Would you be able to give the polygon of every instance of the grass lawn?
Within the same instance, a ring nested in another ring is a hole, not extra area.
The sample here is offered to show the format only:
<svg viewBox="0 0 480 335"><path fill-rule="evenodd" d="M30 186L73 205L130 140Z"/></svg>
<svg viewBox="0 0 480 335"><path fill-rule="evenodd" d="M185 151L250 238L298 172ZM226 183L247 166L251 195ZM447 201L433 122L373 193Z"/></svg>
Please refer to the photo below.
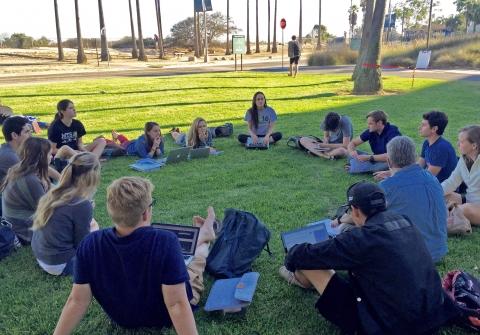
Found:
<svg viewBox="0 0 480 335"><path fill-rule="evenodd" d="M1 102L12 107L15 112L37 116L44 121L50 121L54 115L56 102L67 97L75 102L79 118L87 128L87 142L99 134L108 135L113 128L132 138L138 136L146 121L158 121L166 134L173 125L185 131L196 116L202 116L212 125L234 122L235 136L246 131L243 116L257 90L265 91L268 103L279 113L277 128L286 138L291 135L310 134L320 135L319 124L325 114L332 110L352 117L356 136L366 127L365 113L374 109L384 109L390 116L391 122L400 127L403 134L412 136L420 150L421 142L417 129L423 113L432 109L439 109L448 113L451 120L444 136L455 143L458 129L465 125L479 122L480 84L471 82L446 82L435 80L417 79L412 90L410 80L387 76L384 82L386 94L379 97L360 97L348 95L353 85L345 75L301 75L295 79L279 74L248 72L244 73L206 74L184 76L113 79L8 87L3 87L0 94ZM284 256L279 236L282 231L301 226L332 214L337 206L345 202L345 191L350 184L369 177L348 175L343 170L344 161L326 161L308 156L285 145L285 139L269 151L245 151L234 138L216 140L217 148L224 151L223 155L162 168L158 171L146 174L133 172L127 167L135 158L116 158L102 165L102 182L96 195L95 217L103 228L111 225L105 207L105 188L112 180L125 175L137 175L149 178L156 186L154 196L158 201L154 211L154 221L190 224L192 215L205 214L207 205L213 205L219 217L223 217L223 209L231 207L251 211L261 219L272 232L270 245L274 253L273 259L264 252L254 264L254 270L262 273L254 301L243 315L224 316L199 311L195 314L200 334L331 334L337 331L318 315L313 308L317 295L288 285L276 274ZM70 278L54 278L40 270L29 248L23 248L0 263L0 334L48 334L52 332L71 287ZM474 229L472 236L449 239L449 252L438 268L442 275L450 269L461 268L479 276L480 230ZM98 304L94 303L77 329L76 334L125 334L130 333L112 326ZM443 330L443 334L464 334L458 327ZM155 334L159 331L146 330L133 332L137 334ZM174 147L173 141L167 136L167 150ZM207 276L208 289L213 280Z"/></svg>

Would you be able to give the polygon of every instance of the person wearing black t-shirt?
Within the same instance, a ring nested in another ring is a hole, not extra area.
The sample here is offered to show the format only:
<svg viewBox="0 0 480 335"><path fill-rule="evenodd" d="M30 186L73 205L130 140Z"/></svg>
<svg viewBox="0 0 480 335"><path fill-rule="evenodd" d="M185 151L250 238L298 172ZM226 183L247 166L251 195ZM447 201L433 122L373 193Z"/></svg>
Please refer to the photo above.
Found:
<svg viewBox="0 0 480 335"><path fill-rule="evenodd" d="M54 120L51 124L48 130L48 138L52 143L52 148L53 152L57 158L62 158L67 159L74 155L77 151L88 151L100 157L106 145L106 142L104 138L97 138L91 143L87 145L83 145L82 137L86 134L86 130L81 122L75 119L76 115L76 111L73 102L69 100L61 100L57 105L57 112Z"/></svg>

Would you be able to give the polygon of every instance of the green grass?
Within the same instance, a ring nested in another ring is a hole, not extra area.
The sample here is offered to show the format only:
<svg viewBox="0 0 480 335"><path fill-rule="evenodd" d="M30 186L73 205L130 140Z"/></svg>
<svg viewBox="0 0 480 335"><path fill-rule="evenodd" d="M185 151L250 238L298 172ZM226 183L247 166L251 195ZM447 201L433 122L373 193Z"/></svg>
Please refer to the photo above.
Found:
<svg viewBox="0 0 480 335"><path fill-rule="evenodd" d="M164 134L174 125L186 130L195 116L204 116L211 126L229 121L235 125L235 135L247 131L242 119L255 91L264 90L270 105L279 113L277 128L285 137L301 134L320 134L319 123L327 111L334 110L352 117L357 135L365 128L365 113L378 107L388 112L392 122L400 127L402 133L413 137L420 149L421 141L416 131L423 113L433 108L448 112L451 121L444 136L454 142L459 128L467 124L478 123L478 102L480 98L480 84L472 82L446 82L435 80L417 79L413 90L408 79L385 77L386 95L375 97L348 95L353 86L346 75L300 75L296 80L283 74L252 73L205 74L185 76L115 79L23 86L2 87L1 102L12 107L16 112L39 116L43 121L52 119L58 99L69 98L75 102L79 118L88 129L87 141L100 134L108 135L112 128L131 137L138 136L145 121L154 120L160 123ZM317 315L313 307L316 295L287 285L276 273L284 257L279 236L281 231L301 226L331 214L345 199L345 190L349 185L366 176L351 176L343 172L343 161L323 161L287 147L284 140L268 151L247 151L238 145L234 138L216 140L217 149L224 150L224 155L162 168L158 171L146 174L133 172L127 168L134 158L118 158L105 163L102 168L102 182L96 196L95 216L103 228L111 225L105 209L105 188L113 179L126 175L136 175L148 177L156 186L154 194L158 201L154 211L154 220L190 224L192 215L205 213L207 205L213 205L221 218L224 208L232 207L254 212L272 231L271 245L275 257L262 254L254 264L254 270L261 272L258 289L253 302L244 315L223 316L200 311L195 314L200 334L333 334L335 329ZM71 287L70 278L55 278L45 274L38 268L29 248L23 248L0 263L0 334L47 334L52 332ZM480 233L476 228L471 236L449 239L450 252L437 269L443 274L449 269L462 268L479 276ZM112 326L99 306L95 302L77 329L76 334L129 334ZM444 329L443 334L464 334L459 328ZM159 332L147 330L135 332L139 334L154 334ZM168 138L167 150L175 146ZM207 277L208 289L212 279Z"/></svg>

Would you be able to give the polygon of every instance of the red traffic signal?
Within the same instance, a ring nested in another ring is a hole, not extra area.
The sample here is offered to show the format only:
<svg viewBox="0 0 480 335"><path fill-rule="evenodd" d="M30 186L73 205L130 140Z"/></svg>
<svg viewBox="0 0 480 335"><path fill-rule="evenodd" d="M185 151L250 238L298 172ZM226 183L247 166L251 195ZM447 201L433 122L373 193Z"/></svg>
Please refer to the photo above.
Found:
<svg viewBox="0 0 480 335"><path fill-rule="evenodd" d="M285 29L286 27L286 21L283 17L280 21L280 25L281 29Z"/></svg>

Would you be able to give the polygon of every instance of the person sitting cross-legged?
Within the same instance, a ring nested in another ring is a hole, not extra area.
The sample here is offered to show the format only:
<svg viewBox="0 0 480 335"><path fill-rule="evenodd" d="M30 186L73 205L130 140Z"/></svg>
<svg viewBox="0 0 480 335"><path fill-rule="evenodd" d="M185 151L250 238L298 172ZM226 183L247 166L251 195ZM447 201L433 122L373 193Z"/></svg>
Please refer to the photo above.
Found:
<svg viewBox="0 0 480 335"><path fill-rule="evenodd" d="M196 326L191 306L198 304L203 287L203 275L209 250L209 243L215 239L215 233L213 227L215 216L213 208L209 206L207 218L193 217L194 225L201 226L194 258L186 268L178 239L174 233L151 227L152 207L155 203L152 197L153 186L150 181L137 177L123 177L113 182L107 189L107 209L115 227L93 232L85 237L78 248L76 256L73 287L56 327L54 335L70 334L82 318L89 306L93 295L103 309L113 322L124 328L155 327L161 328L173 325L178 334L197 334Z"/></svg>
<svg viewBox="0 0 480 335"><path fill-rule="evenodd" d="M367 114L367 119L368 129L363 132L359 137L352 140L348 145L349 163L345 168L351 173L355 173L374 172L388 170L386 147L387 143L393 138L401 134L397 127L387 122L387 115L384 111L376 110ZM357 151L357 147L367 141L369 142L372 151L372 155L362 151Z"/></svg>
<svg viewBox="0 0 480 335"><path fill-rule="evenodd" d="M388 162L390 167L391 177L381 182L379 186L384 190L390 211L407 216L422 234L426 245L434 262L438 262L448 252L447 241L447 209L443 195L442 187L436 177L416 163L416 152L415 143L407 136L398 136L391 140L387 145Z"/></svg>
<svg viewBox="0 0 480 335"><path fill-rule="evenodd" d="M331 239L313 245L308 243L298 244L290 249L285 259L285 266L280 268L280 275L291 283L306 288L314 288L321 295L316 304L318 311L328 320L335 324L346 334L431 334L440 327L457 318L458 311L454 303L442 289L441 280L422 237L414 224L404 217L387 211L385 195L376 184L362 182L353 185L347 192L348 201L356 227ZM348 270L348 281L333 270Z"/></svg>
<svg viewBox="0 0 480 335"><path fill-rule="evenodd" d="M456 167L448 179L441 183L447 201L455 203L459 205L467 219L474 225L480 225L480 125L471 125L461 129L458 136L458 144L459 150L462 155L458 162ZM461 194L456 192L457 188L461 185L462 181L467 187L466 194Z"/></svg>

